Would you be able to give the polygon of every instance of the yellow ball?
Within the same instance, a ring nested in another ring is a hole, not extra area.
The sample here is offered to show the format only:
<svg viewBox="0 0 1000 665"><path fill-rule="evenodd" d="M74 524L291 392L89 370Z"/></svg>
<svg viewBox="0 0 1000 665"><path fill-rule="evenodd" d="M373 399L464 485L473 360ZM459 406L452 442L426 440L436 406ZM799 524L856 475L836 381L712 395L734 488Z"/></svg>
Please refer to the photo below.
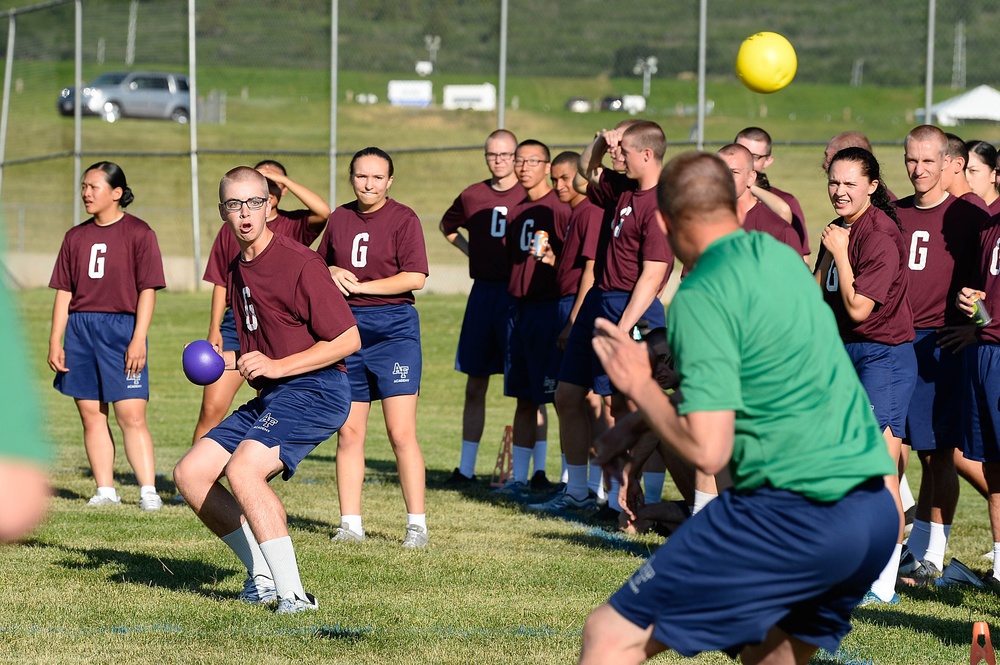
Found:
<svg viewBox="0 0 1000 665"><path fill-rule="evenodd" d="M741 45L736 60L736 72L741 82L752 91L760 93L773 93L787 86L794 78L797 68L797 59L795 51L790 42L783 36L772 32L759 32L747 38Z"/></svg>

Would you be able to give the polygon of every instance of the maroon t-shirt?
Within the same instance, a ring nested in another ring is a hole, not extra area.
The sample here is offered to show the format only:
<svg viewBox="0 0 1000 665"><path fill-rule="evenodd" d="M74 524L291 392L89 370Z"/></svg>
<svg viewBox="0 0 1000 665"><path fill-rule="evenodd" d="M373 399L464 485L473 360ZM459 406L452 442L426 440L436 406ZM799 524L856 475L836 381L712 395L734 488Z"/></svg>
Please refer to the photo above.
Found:
<svg viewBox="0 0 1000 665"><path fill-rule="evenodd" d="M469 256L469 274L472 279L507 283L509 279L509 267L505 244L507 222L510 210L524 199L526 190L518 183L506 191L497 191L491 187L490 180L470 185L455 200L442 219L442 229L447 234L455 233L461 228L465 228L468 234Z"/></svg>
<svg viewBox="0 0 1000 665"><path fill-rule="evenodd" d="M743 225L744 230L763 232L792 247L797 253L802 254L800 240L794 228L776 213L759 201L747 212Z"/></svg>
<svg viewBox="0 0 1000 665"><path fill-rule="evenodd" d="M991 323L980 330L980 337L983 342L994 344L1000 344L1000 215L993 217L982 231L980 239L981 252L979 270L976 281L969 285L978 288L986 293L985 303L993 319Z"/></svg>
<svg viewBox="0 0 1000 665"><path fill-rule="evenodd" d="M392 199L387 199L384 205L373 213L360 213L356 201L340 206L331 213L318 250L328 265L343 268L352 272L360 283L391 277L403 272L428 273L428 265L422 227L416 213L408 207ZM349 298L350 306L371 306L391 304L414 303L414 296L411 290L403 293L391 295L354 295Z"/></svg>
<svg viewBox="0 0 1000 665"><path fill-rule="evenodd" d="M973 204L949 195L941 204L929 209L915 208L913 195L896 201L898 216L902 224L909 274L908 296L914 319L914 327L920 329L935 329L947 324L967 323L966 317L953 305L959 288L970 284L975 275L975 267L979 252L979 234L988 218L982 210Z"/></svg>
<svg viewBox="0 0 1000 665"><path fill-rule="evenodd" d="M585 199L573 209L569 220L562 254L557 257L557 278L561 296L577 295L581 278L587 261L596 259L604 211L589 200Z"/></svg>
<svg viewBox="0 0 1000 665"><path fill-rule="evenodd" d="M232 260L228 275L227 296L235 317L241 353L257 351L272 359L279 359L307 350L320 341L331 341L357 324L341 293L334 283L327 266L316 252L287 237L275 234L266 248L251 261L245 262L238 256ZM259 389L278 381L261 377L249 381L252 387ZM332 366L341 371L347 371L343 359Z"/></svg>
<svg viewBox="0 0 1000 665"><path fill-rule="evenodd" d="M213 244L202 280L220 286L225 286L229 264L240 252L239 244L229 224L224 223L220 229ZM279 210L276 218L267 222L268 228L274 233L288 237L307 247L319 236L319 232L310 229L308 217L312 214L310 210L283 211Z"/></svg>
<svg viewBox="0 0 1000 665"><path fill-rule="evenodd" d="M981 209L989 215L991 215L990 210L990 206L986 203L984 199L974 192L971 191L964 194L960 197L961 199L972 203Z"/></svg>
<svg viewBox="0 0 1000 665"><path fill-rule="evenodd" d="M546 194L533 202L525 198L510 212L506 244L510 273L508 291L512 296L529 301L556 300L561 296L555 268L535 259L532 254L532 241L536 231L546 231L549 243L557 257L563 254L567 227L572 212L569 205L560 201L555 191L551 190Z"/></svg>
<svg viewBox="0 0 1000 665"><path fill-rule="evenodd" d="M99 226L93 218L67 231L54 266L49 284L51 288L72 293L69 312L135 313L139 294L143 290L165 288L165 280L161 256L155 233L145 222L125 212L121 219L109 225Z"/></svg>
<svg viewBox="0 0 1000 665"><path fill-rule="evenodd" d="M875 305L867 319L860 323L853 322L848 315L840 291L839 272L835 263L831 263L826 274L821 275L824 298L834 312L842 339L846 342L875 342L894 345L914 340L913 316L907 295L909 274L906 264L906 247L901 233L892 219L872 204L851 227L848 245L848 259L854 274L854 288L857 293L874 301ZM820 247L818 261L822 261L827 250Z"/></svg>
<svg viewBox="0 0 1000 665"><path fill-rule="evenodd" d="M800 204L792 194L771 186L769 191L779 197L787 203L791 209L792 215L791 227L794 231L798 242L797 251L803 256L811 254L805 220L804 213Z"/></svg>
<svg viewBox="0 0 1000 665"><path fill-rule="evenodd" d="M665 276L658 288L662 289L672 270L674 259L665 237L656 220L656 187L641 191L636 190L637 182L609 169L604 169L597 186L588 188L588 197L601 208L614 208L614 215L610 220L610 230L603 268L596 286L604 291L632 291L640 275L643 261L663 262L667 264Z"/></svg>
<svg viewBox="0 0 1000 665"><path fill-rule="evenodd" d="M996 198L988 207L989 209L989 213L991 216L995 215L1000 214L1000 197Z"/></svg>

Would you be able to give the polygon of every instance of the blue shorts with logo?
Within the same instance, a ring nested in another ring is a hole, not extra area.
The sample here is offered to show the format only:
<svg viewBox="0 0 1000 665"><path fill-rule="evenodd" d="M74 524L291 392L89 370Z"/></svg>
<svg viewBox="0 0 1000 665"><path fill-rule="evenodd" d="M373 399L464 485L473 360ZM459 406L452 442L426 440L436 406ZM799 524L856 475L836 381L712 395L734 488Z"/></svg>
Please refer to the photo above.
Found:
<svg viewBox="0 0 1000 665"><path fill-rule="evenodd" d="M610 605L628 620L643 629L653 626L653 638L686 657L717 649L735 657L746 645L759 644L775 624L793 637L833 653L851 628L851 613L889 559L895 545L898 522L895 503L881 478L873 478L856 487L839 501L824 504L792 492L765 487L746 493L724 492L692 518L685 522L609 600Z"/></svg>
<svg viewBox="0 0 1000 665"><path fill-rule="evenodd" d="M968 347L964 350L964 360L968 378L966 382L966 395L969 408L969 416L963 420L964 428L963 436L964 456L972 461L996 463L1000 461L1000 397L1000 345L992 344L981 344Z"/></svg>
<svg viewBox="0 0 1000 665"><path fill-rule="evenodd" d="M890 345L874 342L853 342L845 344L845 348L865 389L881 432L889 427L894 435L901 438L905 432L907 413L917 377L917 363L912 343Z"/></svg>
<svg viewBox="0 0 1000 665"><path fill-rule="evenodd" d="M593 327L597 316L615 322L619 322L631 295L631 293L618 291L606 292L594 287L587 293L567 342L559 372L559 381L590 388L599 395L611 395L614 389L592 347ZM650 328L665 327L666 323L663 305L658 299L655 299L640 318Z"/></svg>
<svg viewBox="0 0 1000 665"><path fill-rule="evenodd" d="M927 451L951 449L960 444L962 428L961 419L964 408L963 403L962 367L963 363L961 354L944 351L937 345L939 335L935 329L918 329L913 344L917 362L917 379L907 412L906 441L914 450Z"/></svg>
<svg viewBox="0 0 1000 665"><path fill-rule="evenodd" d="M238 335L236 330L234 313L228 306L225 310L222 321L220 325L220 330L223 340L223 351L237 351L240 349Z"/></svg>
<svg viewBox="0 0 1000 665"><path fill-rule="evenodd" d="M286 481L295 473L298 463L319 444L327 440L343 426L351 407L351 391L346 373L332 367L297 376L263 389L260 394L236 410L205 435L232 454L243 440L257 441L270 448L279 447L279 457L285 466L282 476Z"/></svg>
<svg viewBox="0 0 1000 665"><path fill-rule="evenodd" d="M64 341L65 365L69 371L57 373L53 383L56 390L72 398L110 403L128 399L149 399L148 348L147 342L147 362L137 376L127 377L125 373L125 356L135 328L135 318L134 314L116 313L73 312L69 314Z"/></svg>
<svg viewBox="0 0 1000 665"><path fill-rule="evenodd" d="M353 401L360 402L370 402L394 396L419 394L422 371L419 319L417 311L411 304L397 304L350 308L356 319L362 345L360 350L346 359Z"/></svg>
<svg viewBox="0 0 1000 665"><path fill-rule="evenodd" d="M513 306L508 341L508 360L504 379L504 395L529 400L537 404L553 403L561 359L557 343L558 336L564 325L564 320L560 320L559 301L519 301Z"/></svg>
<svg viewBox="0 0 1000 665"><path fill-rule="evenodd" d="M482 377L504 373L506 354L509 311L514 299L508 294L508 286L506 282L490 282L475 280L470 292L461 329L456 355L455 369L468 375Z"/></svg>

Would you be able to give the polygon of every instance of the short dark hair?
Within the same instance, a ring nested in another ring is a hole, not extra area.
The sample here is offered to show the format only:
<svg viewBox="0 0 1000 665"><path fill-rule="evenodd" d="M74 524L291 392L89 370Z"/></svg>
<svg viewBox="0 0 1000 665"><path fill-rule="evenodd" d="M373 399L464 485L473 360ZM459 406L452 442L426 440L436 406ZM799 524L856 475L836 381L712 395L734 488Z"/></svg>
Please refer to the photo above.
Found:
<svg viewBox="0 0 1000 665"><path fill-rule="evenodd" d="M547 145L537 140L531 139L527 139L519 143L516 150L519 150L523 147L530 147L532 146L541 148L544 153L546 161L550 161L551 158L550 151Z"/></svg>
<svg viewBox="0 0 1000 665"><path fill-rule="evenodd" d="M126 177L123 171L119 165L113 162L105 161L100 161L88 167L84 173L96 170L103 172L105 181L110 185L112 189L118 188L122 188L122 195L118 201L118 205L123 208L127 207L134 199L134 195L127 183Z"/></svg>
<svg viewBox="0 0 1000 665"><path fill-rule="evenodd" d="M369 156L375 156L384 159L388 164L388 175L393 177L394 167L392 159L388 153L377 147L369 146L355 153L351 160L349 167L349 175L353 175L354 167L357 160L362 157Z"/></svg>
<svg viewBox="0 0 1000 665"><path fill-rule="evenodd" d="M552 167L565 163L572 163L575 169L578 167L580 155L573 151L565 151L558 154L551 162Z"/></svg>

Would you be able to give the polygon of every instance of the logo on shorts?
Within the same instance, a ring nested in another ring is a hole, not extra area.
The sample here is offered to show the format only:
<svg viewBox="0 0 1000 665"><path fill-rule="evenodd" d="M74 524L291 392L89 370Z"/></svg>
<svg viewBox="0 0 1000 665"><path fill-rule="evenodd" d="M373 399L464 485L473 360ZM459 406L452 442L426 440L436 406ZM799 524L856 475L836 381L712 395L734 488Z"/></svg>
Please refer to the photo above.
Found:
<svg viewBox="0 0 1000 665"><path fill-rule="evenodd" d="M555 392L557 385L557 379L550 377L545 377L543 384L543 389L546 394L551 394Z"/></svg>
<svg viewBox="0 0 1000 665"><path fill-rule="evenodd" d="M398 375L400 378L394 379L394 383L410 382L407 376L409 371L409 365L400 365L397 361L394 365L392 372L393 375Z"/></svg>
<svg viewBox="0 0 1000 665"><path fill-rule="evenodd" d="M270 428L276 425L279 421L276 419L268 412L259 418L257 423L254 428L262 430L266 432L270 432Z"/></svg>
<svg viewBox="0 0 1000 665"><path fill-rule="evenodd" d="M140 389L143 387L141 381L141 374L136 374L134 375L128 375L126 379L127 381L126 390L136 389Z"/></svg>
<svg viewBox="0 0 1000 665"><path fill-rule="evenodd" d="M633 593L639 593L639 585L652 579L656 575L653 565L656 555L652 555L633 575L629 580L628 584Z"/></svg>

